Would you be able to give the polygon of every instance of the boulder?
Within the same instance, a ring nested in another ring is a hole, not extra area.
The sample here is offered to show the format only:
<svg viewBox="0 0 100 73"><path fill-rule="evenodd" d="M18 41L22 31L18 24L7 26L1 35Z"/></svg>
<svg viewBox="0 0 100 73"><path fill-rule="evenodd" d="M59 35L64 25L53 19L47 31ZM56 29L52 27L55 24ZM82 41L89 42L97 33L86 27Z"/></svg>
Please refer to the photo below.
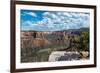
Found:
<svg viewBox="0 0 100 73"><path fill-rule="evenodd" d="M89 56L89 52L87 51L82 51L80 52L82 56L82 58L87 58Z"/></svg>

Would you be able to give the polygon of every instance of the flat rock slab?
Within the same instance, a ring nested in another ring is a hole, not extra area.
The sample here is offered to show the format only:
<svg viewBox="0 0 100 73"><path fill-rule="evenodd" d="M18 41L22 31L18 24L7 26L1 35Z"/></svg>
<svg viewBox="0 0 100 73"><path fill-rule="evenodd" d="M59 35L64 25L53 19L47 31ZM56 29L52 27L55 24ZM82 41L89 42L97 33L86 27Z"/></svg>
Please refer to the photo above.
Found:
<svg viewBox="0 0 100 73"><path fill-rule="evenodd" d="M51 53L49 57L49 61L52 61L50 62L55 61L66 61L77 60L81 59L81 54L78 52L72 52L60 51L55 51Z"/></svg>

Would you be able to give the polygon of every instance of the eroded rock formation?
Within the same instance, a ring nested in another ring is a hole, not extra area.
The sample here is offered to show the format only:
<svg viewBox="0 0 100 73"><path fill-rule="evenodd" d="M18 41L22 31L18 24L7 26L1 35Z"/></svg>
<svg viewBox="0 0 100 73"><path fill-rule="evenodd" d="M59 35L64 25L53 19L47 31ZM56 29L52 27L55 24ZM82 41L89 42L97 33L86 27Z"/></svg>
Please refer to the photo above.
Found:
<svg viewBox="0 0 100 73"><path fill-rule="evenodd" d="M26 31L28 32L24 31L26 32L21 32L21 48L26 48L34 46L32 45L37 46L42 46L50 44L50 42L44 37L44 33L42 32L30 32Z"/></svg>

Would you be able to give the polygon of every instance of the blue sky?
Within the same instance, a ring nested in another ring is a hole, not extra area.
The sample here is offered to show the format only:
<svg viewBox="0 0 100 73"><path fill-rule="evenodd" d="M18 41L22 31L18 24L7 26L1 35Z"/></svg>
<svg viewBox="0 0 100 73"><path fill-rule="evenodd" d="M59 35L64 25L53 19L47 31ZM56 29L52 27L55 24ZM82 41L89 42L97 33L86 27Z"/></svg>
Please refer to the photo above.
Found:
<svg viewBox="0 0 100 73"><path fill-rule="evenodd" d="M20 17L21 21L21 30L29 30L44 31L56 31L61 30L74 29L78 29L84 27L89 27L90 23L90 14L88 13L76 12L72 12L56 11L47 11L31 10L22 10L20 11L21 15L21 19Z"/></svg>

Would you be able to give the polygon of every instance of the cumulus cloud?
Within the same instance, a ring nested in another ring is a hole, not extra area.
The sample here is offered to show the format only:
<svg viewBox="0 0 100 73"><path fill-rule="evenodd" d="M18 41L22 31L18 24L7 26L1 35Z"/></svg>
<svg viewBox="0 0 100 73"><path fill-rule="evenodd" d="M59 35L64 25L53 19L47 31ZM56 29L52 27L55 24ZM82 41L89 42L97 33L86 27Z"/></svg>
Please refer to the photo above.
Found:
<svg viewBox="0 0 100 73"><path fill-rule="evenodd" d="M37 15L33 12L25 12L21 15L29 15L35 17L37 17Z"/></svg>
<svg viewBox="0 0 100 73"><path fill-rule="evenodd" d="M73 12L55 12L57 11L53 12L51 12L47 11L49 12L44 12L42 15L44 16L42 18L44 19L34 22L31 20L32 21L27 21L23 24L26 24L30 26L34 29L44 31L42 30L46 31L45 30L49 31L62 30L72 29L76 29L84 27L89 27L90 20L90 16L89 13L85 13ZM40 15L36 15L36 14L32 12L33 13L30 12L28 13L26 13L32 16L36 16L35 17Z"/></svg>
<svg viewBox="0 0 100 73"><path fill-rule="evenodd" d="M59 17L53 12L46 12L42 15L45 17L51 18L55 19Z"/></svg>

